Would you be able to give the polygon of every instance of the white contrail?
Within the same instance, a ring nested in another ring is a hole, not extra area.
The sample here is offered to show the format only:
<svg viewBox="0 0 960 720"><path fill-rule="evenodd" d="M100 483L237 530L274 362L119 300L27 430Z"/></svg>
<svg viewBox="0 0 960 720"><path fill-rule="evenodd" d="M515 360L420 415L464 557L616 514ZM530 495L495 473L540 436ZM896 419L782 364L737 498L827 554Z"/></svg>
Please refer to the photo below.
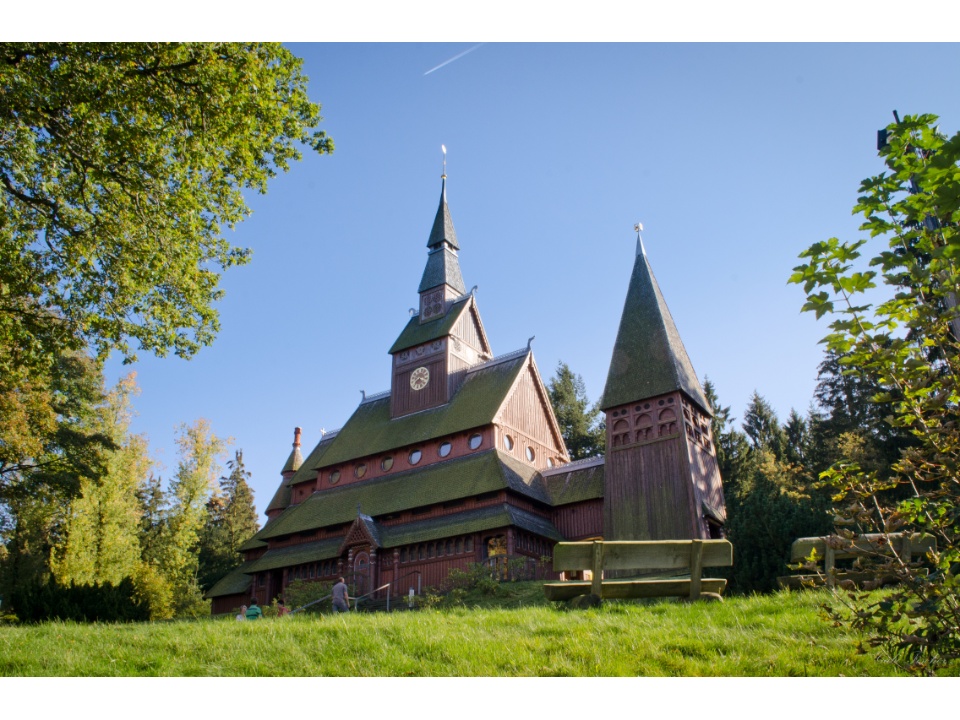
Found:
<svg viewBox="0 0 960 720"><path fill-rule="evenodd" d="M424 76L428 75L433 72L459 59L487 43L479 43L429 70L424 73Z"/></svg>

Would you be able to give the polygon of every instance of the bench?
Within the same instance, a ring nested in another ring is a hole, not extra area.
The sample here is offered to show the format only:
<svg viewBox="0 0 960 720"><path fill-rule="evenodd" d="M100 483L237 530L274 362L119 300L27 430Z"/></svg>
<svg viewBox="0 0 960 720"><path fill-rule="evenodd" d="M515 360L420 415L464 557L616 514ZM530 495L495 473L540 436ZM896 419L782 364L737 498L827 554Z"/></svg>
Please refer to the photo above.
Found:
<svg viewBox="0 0 960 720"><path fill-rule="evenodd" d="M623 541L561 542L553 547L553 570L559 572L591 571L593 579L555 582L544 584L544 593L549 600L569 600L584 595L592 595L599 599L612 598L623 599L667 597L683 597L695 600L705 596L718 600L726 585L726 579L702 577L703 567L731 566L733 562L733 546L728 540L671 540L667 541ZM604 578L604 571L687 571L691 577Z"/></svg>
<svg viewBox="0 0 960 720"><path fill-rule="evenodd" d="M826 585L833 588L835 584L863 586L864 582L885 584L897 581L893 575L882 575L879 579L875 572L837 570L835 561L867 557L880 558L891 558L895 555L906 563L910 563L916 557L924 557L928 552L936 550L936 540L933 536L917 533L862 534L849 539L836 535L800 538L791 545L790 563L805 563L809 558L814 557L813 573L785 576L777 579L781 588L796 589L806 587ZM818 569L820 559L823 563L823 570Z"/></svg>

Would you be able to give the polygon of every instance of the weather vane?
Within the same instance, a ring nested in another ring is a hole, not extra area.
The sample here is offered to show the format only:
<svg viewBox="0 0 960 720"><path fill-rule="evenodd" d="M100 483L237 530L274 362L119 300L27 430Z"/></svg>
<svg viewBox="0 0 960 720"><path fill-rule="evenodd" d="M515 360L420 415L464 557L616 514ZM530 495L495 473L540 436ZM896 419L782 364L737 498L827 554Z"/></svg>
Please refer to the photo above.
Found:
<svg viewBox="0 0 960 720"><path fill-rule="evenodd" d="M442 178L445 179L446 177L446 156L447 150L444 144L442 143L441 148L443 155L443 171Z"/></svg>
<svg viewBox="0 0 960 720"><path fill-rule="evenodd" d="M635 223L634 230L639 234L644 228L643 229L643 224L638 222L639 223Z"/></svg>

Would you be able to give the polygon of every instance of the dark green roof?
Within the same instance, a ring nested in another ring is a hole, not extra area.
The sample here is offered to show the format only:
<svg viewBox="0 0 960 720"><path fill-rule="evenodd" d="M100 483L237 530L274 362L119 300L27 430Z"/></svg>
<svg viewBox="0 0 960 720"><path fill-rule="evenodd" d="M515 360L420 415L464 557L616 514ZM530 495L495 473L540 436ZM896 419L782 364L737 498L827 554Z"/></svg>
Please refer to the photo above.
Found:
<svg viewBox="0 0 960 720"><path fill-rule="evenodd" d="M605 465L603 461L597 462L591 459L586 461L575 462L563 467L560 471L548 471L544 476L544 481L551 499L552 506L557 506L594 499L601 499L604 495L604 473Z"/></svg>
<svg viewBox="0 0 960 720"><path fill-rule="evenodd" d="M418 289L421 293L432 288L447 285L460 294L465 293L465 286L456 252L444 246L433 250L429 253L427 263Z"/></svg>
<svg viewBox="0 0 960 720"><path fill-rule="evenodd" d="M243 552L267 547L267 543L259 539L259 535L266 527L266 526L253 536L242 544L238 549L238 551Z"/></svg>
<svg viewBox="0 0 960 720"><path fill-rule="evenodd" d="M549 499L539 474L535 469L493 449L472 455L364 482L315 493L302 503L291 508L279 516L257 535L261 540L351 522L357 517L357 505L361 507L363 513L375 518L402 511L467 498L488 492L509 489L546 504Z"/></svg>
<svg viewBox="0 0 960 720"><path fill-rule="evenodd" d="M564 540L558 529L547 519L509 505L502 504L394 527L381 528L383 547L392 548L413 543L422 542L513 525L547 538L557 540Z"/></svg>
<svg viewBox="0 0 960 720"><path fill-rule="evenodd" d="M295 471L302 465L303 460L299 444L295 445L281 471L281 473L285 473Z"/></svg>
<svg viewBox="0 0 960 720"><path fill-rule="evenodd" d="M332 538L268 550L263 556L247 564L246 572L250 573L276 569L299 564L334 558L339 556L339 549L344 540L340 538Z"/></svg>
<svg viewBox="0 0 960 720"><path fill-rule="evenodd" d="M252 578L247 573L253 563L244 563L239 567L232 571L222 578L209 590L205 593L204 598L209 598L239 594L248 593L249 591Z"/></svg>
<svg viewBox="0 0 960 720"><path fill-rule="evenodd" d="M267 507L267 511L271 511L286 508L290 505L292 494L292 486L298 483L315 479L316 475L315 468L331 445L336 435L328 433L317 445L308 456L305 461L301 461L297 467L295 473L291 478L282 480L273 498ZM299 447L294 449L299 455Z"/></svg>
<svg viewBox="0 0 960 720"><path fill-rule="evenodd" d="M408 348L448 336L456 323L468 306L473 296L467 296L452 303L446 314L433 320L421 323L418 315L411 318L389 351L391 355Z"/></svg>
<svg viewBox="0 0 960 720"><path fill-rule="evenodd" d="M461 387L449 403L433 409L391 419L389 396L362 403L337 435L320 461L312 464L312 469L332 466L361 457L372 455L490 424L519 376L529 353L522 352L500 361L494 360L468 372Z"/></svg>
<svg viewBox="0 0 960 720"><path fill-rule="evenodd" d="M459 249L455 232L451 216L446 202L445 189L445 178L442 183L441 199L428 241L427 246L433 248L446 243L455 249Z"/></svg>
<svg viewBox="0 0 960 720"><path fill-rule="evenodd" d="M602 410L681 389L707 413L712 413L642 247L638 241L638 250L627 294L601 403Z"/></svg>

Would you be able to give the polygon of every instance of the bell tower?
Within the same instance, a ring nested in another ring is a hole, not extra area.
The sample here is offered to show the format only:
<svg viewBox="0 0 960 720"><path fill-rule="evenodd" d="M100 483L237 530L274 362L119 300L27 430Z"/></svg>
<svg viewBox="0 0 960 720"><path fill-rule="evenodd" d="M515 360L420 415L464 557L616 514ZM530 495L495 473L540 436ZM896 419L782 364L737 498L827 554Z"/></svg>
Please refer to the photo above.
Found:
<svg viewBox="0 0 960 720"><path fill-rule="evenodd" d="M704 539L721 536L725 513L724 497L710 426L711 411L649 263L637 225L637 251L601 403L606 418L607 438L604 486L604 539L612 540Z"/></svg>
<svg viewBox="0 0 960 720"><path fill-rule="evenodd" d="M493 356L481 322L475 299L476 286L467 294L458 259L459 246L446 198L446 176L443 172L440 202L427 243L428 257L418 290L420 297L420 311L414 315L390 350L393 366L391 386L391 417L395 418L439 406L448 402L459 388L467 368Z"/></svg>

